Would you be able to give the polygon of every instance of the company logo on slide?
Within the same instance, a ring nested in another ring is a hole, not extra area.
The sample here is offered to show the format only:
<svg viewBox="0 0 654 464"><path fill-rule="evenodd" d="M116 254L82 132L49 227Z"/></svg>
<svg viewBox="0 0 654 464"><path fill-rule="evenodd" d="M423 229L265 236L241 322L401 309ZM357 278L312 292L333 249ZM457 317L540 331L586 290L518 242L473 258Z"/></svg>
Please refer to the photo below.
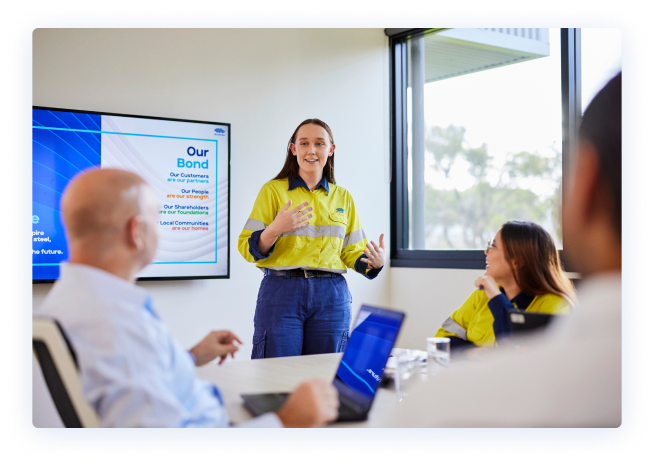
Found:
<svg viewBox="0 0 654 464"><path fill-rule="evenodd" d="M224 129L220 128L216 128L214 131L214 133L215 135L224 136L226 131Z"/></svg>

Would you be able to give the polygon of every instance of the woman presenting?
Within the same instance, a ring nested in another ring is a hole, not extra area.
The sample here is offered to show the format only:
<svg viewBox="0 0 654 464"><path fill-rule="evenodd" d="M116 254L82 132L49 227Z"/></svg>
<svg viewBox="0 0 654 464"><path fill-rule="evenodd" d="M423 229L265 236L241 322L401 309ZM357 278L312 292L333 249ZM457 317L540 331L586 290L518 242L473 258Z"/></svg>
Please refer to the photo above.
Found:
<svg viewBox="0 0 654 464"><path fill-rule="evenodd" d="M351 196L346 189L335 185L334 172L334 154L335 146L332 132L328 125L319 119L307 119L297 127L288 144L285 164L280 173L261 188L252 211L239 238L239 251L248 262L253 262L265 272L260 286L254 320L252 359L297 355L342 352L347 342L351 317L351 295L343 275L348 267L370 279L376 277L385 263L383 233L379 238L379 245L367 241Z"/></svg>
<svg viewBox="0 0 654 464"><path fill-rule="evenodd" d="M532 222L512 221L504 224L489 243L486 251L486 272L474 282L476 289L458 310L454 311L437 332L435 337L450 337L452 350L462 351L466 350L469 358L479 356L480 348L467 352L468 348L497 346L497 340L510 334L509 314L513 312L532 312L552 314L568 314L576 299L574 286L564 272L553 238L540 226Z"/></svg>

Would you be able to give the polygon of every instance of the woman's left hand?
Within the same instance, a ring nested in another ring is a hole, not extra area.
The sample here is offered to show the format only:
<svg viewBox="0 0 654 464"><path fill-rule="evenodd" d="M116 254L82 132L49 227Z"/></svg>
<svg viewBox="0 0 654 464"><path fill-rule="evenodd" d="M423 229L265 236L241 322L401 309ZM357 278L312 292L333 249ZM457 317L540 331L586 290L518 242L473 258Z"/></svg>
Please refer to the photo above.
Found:
<svg viewBox="0 0 654 464"><path fill-rule="evenodd" d="M369 269L378 269L382 267L385 263L385 257L384 242L383 240L384 236L382 233L379 238L379 246L373 241L369 242L366 246L366 253L367 259L362 257L361 261L367 263Z"/></svg>

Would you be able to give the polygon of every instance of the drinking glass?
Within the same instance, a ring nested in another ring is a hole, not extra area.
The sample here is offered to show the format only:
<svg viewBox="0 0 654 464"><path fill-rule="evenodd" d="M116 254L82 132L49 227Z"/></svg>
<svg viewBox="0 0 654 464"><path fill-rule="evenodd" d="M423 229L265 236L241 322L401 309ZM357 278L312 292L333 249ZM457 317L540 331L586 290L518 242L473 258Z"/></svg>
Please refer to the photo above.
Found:
<svg viewBox="0 0 654 464"><path fill-rule="evenodd" d="M428 368L427 370L429 375L435 375L442 367L446 367L449 365L450 357L450 339L446 337L432 337L426 339L427 343L427 358Z"/></svg>
<svg viewBox="0 0 654 464"><path fill-rule="evenodd" d="M394 376L395 389L400 402L407 395L411 385L420 377L420 361L419 357L413 350L403 349L402 350L398 350L394 356L396 358Z"/></svg>

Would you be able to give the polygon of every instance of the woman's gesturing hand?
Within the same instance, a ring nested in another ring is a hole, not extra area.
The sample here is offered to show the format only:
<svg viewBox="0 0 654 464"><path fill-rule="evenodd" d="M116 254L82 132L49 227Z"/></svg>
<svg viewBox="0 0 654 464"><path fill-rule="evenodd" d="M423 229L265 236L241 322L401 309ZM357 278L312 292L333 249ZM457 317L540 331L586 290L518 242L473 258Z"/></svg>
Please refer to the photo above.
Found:
<svg viewBox="0 0 654 464"><path fill-rule="evenodd" d="M383 240L384 236L382 233L379 238L379 246L373 241L369 242L366 246L366 254L367 258L362 258L361 261L368 264L368 269L377 269L382 267L385 263L385 257L384 242Z"/></svg>
<svg viewBox="0 0 654 464"><path fill-rule="evenodd" d="M309 225L309 220L313 215L308 213L314 209L310 207L303 209L310 204L305 202L290 210L289 209L292 204L292 200L288 200L288 201L275 218L269 227L271 230L277 237L284 233L296 230Z"/></svg>
<svg viewBox="0 0 654 464"><path fill-rule="evenodd" d="M259 249L262 254L266 254L270 249L281 234L299 229L309 225L308 221L313 215L308 213L314 209L311 207L304 209L310 203L306 202L301 204L289 211L293 201L289 200L277 215L271 224L261 234L259 238Z"/></svg>

